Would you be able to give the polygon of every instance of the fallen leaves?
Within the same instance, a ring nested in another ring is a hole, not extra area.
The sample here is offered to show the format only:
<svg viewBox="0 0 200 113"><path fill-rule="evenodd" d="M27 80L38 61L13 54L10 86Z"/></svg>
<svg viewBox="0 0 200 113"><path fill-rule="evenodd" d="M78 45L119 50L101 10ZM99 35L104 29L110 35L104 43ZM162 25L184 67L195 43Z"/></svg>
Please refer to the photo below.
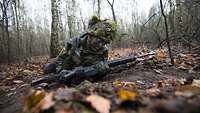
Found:
<svg viewBox="0 0 200 113"><path fill-rule="evenodd" d="M177 57L176 55L174 60L176 67L177 65L179 69L188 70L194 70L196 66L197 67L198 66L200 62L198 58L199 58L199 56L195 54L187 53L189 54L185 53L187 54L178 54Z"/></svg>
<svg viewBox="0 0 200 113"><path fill-rule="evenodd" d="M154 69L155 72L159 74L163 74L161 69Z"/></svg>
<svg viewBox="0 0 200 113"><path fill-rule="evenodd" d="M110 100L109 100L97 95L93 95L86 97L86 100L91 103L92 106L100 113L109 113L111 107L111 103Z"/></svg>
<svg viewBox="0 0 200 113"><path fill-rule="evenodd" d="M28 70L23 70L22 74L23 73L25 75L32 75L37 74L37 72Z"/></svg>
<svg viewBox="0 0 200 113"><path fill-rule="evenodd" d="M53 100L53 93L47 93L43 99L34 107L35 108L30 111L35 112L42 110L46 110L52 107L55 103Z"/></svg>
<svg viewBox="0 0 200 113"><path fill-rule="evenodd" d="M25 61L17 63L9 64L10 65L6 64L1 64L0 67L1 70L0 71L3 73L0 73L3 80L1 81L6 84L6 83L10 85L10 84L14 83L15 84L21 84L22 81L25 82L27 81L23 81L23 79L18 79L20 78L24 78L24 76L32 76L39 75L43 74L41 67L43 64L47 62L47 57L39 57L37 58L31 58L30 61Z"/></svg>
<svg viewBox="0 0 200 113"><path fill-rule="evenodd" d="M192 86L195 86L200 88L200 80L193 80Z"/></svg>
<svg viewBox="0 0 200 113"><path fill-rule="evenodd" d="M98 84L89 83L90 85L86 85L88 89L83 89L89 91L93 90L93 92L85 93L82 88L79 90L72 88L61 88L55 91L50 92L38 91L33 91L31 95L30 94L26 100L25 105L22 113L26 113L27 111L30 113L39 113L46 110L51 110L48 112L59 113L74 113L78 112L83 113L94 113L92 112L107 113L114 112L116 113L121 112L128 113L126 112L147 113L142 111L147 111L158 110L158 113L163 113L160 111L168 111L177 113L189 113L193 110L185 108L188 105L192 102L193 107L196 111L200 104L195 99L200 96L199 80L194 79L191 84L187 84L181 83L183 81L178 79L176 80L158 80L153 83L158 85L152 85L152 88L145 89L141 89L135 86L142 85L135 82L130 82L116 81L111 84L114 88L113 91L107 90L107 96L101 96L105 94L105 90L100 89L103 87L94 87ZM179 108L176 109L180 104L182 109L183 107L185 109L181 112ZM87 81L83 82L88 84ZM186 101L190 98L191 100ZM134 87L131 85L134 84Z"/></svg>
<svg viewBox="0 0 200 113"><path fill-rule="evenodd" d="M81 96L80 92L74 89L66 88L61 88L56 91L48 93L49 92L42 91L40 90L36 91L32 91L25 99L24 107L23 108L22 113L39 113L43 111L46 111L58 113L69 113L69 112L73 113L77 112L77 110L83 113L93 113L94 111L89 104L90 102L92 106L92 107L101 113L109 113L110 108L111 104L110 101L100 96L94 95L89 96L84 98ZM103 107L104 109L101 108Z"/></svg>
<svg viewBox="0 0 200 113"><path fill-rule="evenodd" d="M138 85L134 82L132 82L120 81L117 80L112 83L114 87L127 87L132 88L137 86Z"/></svg>
<svg viewBox="0 0 200 113"><path fill-rule="evenodd" d="M150 88L152 89L147 89L146 91L146 95L151 97L155 97L161 94L161 90L157 88Z"/></svg>
<svg viewBox="0 0 200 113"><path fill-rule="evenodd" d="M32 91L26 98L24 105L25 105L23 109L23 112L25 113L29 112L30 113L38 113L34 111L31 110L38 110L34 108L36 107L34 106L37 106L38 102L39 104L41 100L45 97L46 93L43 91Z"/></svg>
<svg viewBox="0 0 200 113"><path fill-rule="evenodd" d="M21 80L13 80L13 83L18 84L25 83Z"/></svg>
<svg viewBox="0 0 200 113"><path fill-rule="evenodd" d="M133 99L134 100L139 96L138 93L126 90L121 89L117 91L118 97L123 100Z"/></svg>
<svg viewBox="0 0 200 113"><path fill-rule="evenodd" d="M165 49L158 49L154 52L156 53L155 58L159 61L161 61L167 58L167 50Z"/></svg>
<svg viewBox="0 0 200 113"><path fill-rule="evenodd" d="M62 88L58 89L55 93L54 99L55 98L57 100L71 101L76 100L82 100L83 97L82 96L78 91L74 89L64 88L65 89Z"/></svg>
<svg viewBox="0 0 200 113"><path fill-rule="evenodd" d="M101 83L93 83L86 81L75 87L77 89L71 88L61 88L55 91L33 91L30 95L26 97L22 113L37 113L41 112L64 113L91 113L96 112L105 113L114 112L119 113L123 112L144 113L152 113L149 111L155 110L159 113L167 112L166 113L172 112L179 113L191 113L193 110L186 111L186 112L179 108L185 108L192 103L192 106L194 103L194 110L199 109L195 104L200 105L200 103L196 102L197 98L200 100L200 80L192 78L176 79L176 74L172 74L170 78L159 77L155 80L150 83L144 79L151 79L151 76L144 76L148 78L138 78L134 81L124 81L122 80L110 81L105 84ZM147 58L141 58L137 61L139 61L141 65L145 65L149 69L157 76L164 76L166 72L164 67L170 64L169 59L167 55L167 51L164 49L160 49L153 51L151 51L145 48L140 51L130 49L125 51L121 50L117 52L114 52L111 54L109 59L115 58L122 57L126 54L131 55L136 51L136 55L142 55L146 53L153 52L155 53L155 55L151 55L149 60L144 60ZM17 85L22 87L26 86L26 79L18 78L22 75L26 75L30 76L33 74L37 75L43 73L40 69L40 63L36 64L32 62L29 64L25 64L15 65L3 70L7 70L3 74L6 80L12 82L12 84ZM199 68L199 64L198 55L183 53L185 54L178 54L174 56L175 60L175 64L174 68L178 68L182 70L187 70L191 73L195 73ZM16 94L17 87L13 89L6 93L9 97ZM124 55L120 54L124 51ZM131 74L135 75L135 71Z"/></svg>
<svg viewBox="0 0 200 113"><path fill-rule="evenodd" d="M160 81L156 81L156 87L159 88L164 87L166 84L167 83L163 80L158 80Z"/></svg>

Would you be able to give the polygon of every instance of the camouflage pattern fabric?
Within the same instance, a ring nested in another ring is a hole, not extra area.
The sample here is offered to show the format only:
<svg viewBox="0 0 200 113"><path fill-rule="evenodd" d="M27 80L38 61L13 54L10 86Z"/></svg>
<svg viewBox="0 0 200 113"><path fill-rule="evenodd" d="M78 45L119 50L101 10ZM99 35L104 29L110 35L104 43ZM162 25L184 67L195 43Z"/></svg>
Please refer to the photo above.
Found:
<svg viewBox="0 0 200 113"><path fill-rule="evenodd" d="M98 72L98 75L102 75L106 73L106 70L110 67L103 61L107 60L108 56L108 49L105 45L111 43L111 41L113 41L115 37L116 28L115 23L114 23L109 20L101 20L96 17L93 17L89 22L88 28L85 33L84 33L79 37L71 39L70 41L66 43L65 48L65 52L57 58L56 64L57 70L57 72L64 70L70 70L76 67L81 66L85 67L89 66L94 65L94 69L93 67L92 72L96 71L97 74Z"/></svg>
<svg viewBox="0 0 200 113"><path fill-rule="evenodd" d="M103 61L107 60L108 54L108 50L107 48L99 38L93 37L90 35L88 34L82 38L75 38L71 40L71 41L66 44L66 49L64 54L58 57L57 62L56 62L58 70L67 69L73 69L74 67L81 66L86 66L95 65ZM100 66L96 66L99 68L101 67ZM100 70L102 69L98 69Z"/></svg>

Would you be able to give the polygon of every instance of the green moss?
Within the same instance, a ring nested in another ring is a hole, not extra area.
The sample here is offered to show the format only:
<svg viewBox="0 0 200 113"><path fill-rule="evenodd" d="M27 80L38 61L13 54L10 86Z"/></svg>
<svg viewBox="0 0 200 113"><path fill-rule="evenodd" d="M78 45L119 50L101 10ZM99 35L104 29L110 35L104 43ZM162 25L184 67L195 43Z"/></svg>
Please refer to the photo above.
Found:
<svg viewBox="0 0 200 113"><path fill-rule="evenodd" d="M100 28L99 27L96 31L96 35L99 36L104 36L105 34L104 30Z"/></svg>
<svg viewBox="0 0 200 113"><path fill-rule="evenodd" d="M111 26L113 31L116 31L117 30L117 26L116 22L115 22L111 20L106 20L106 23L110 25Z"/></svg>
<svg viewBox="0 0 200 113"><path fill-rule="evenodd" d="M117 26L116 22L115 22L111 20L106 20L106 23L111 26L112 30L111 35L111 39L112 41L116 38Z"/></svg>
<svg viewBox="0 0 200 113"><path fill-rule="evenodd" d="M91 21L95 22L99 22L101 20L96 16L92 16Z"/></svg>

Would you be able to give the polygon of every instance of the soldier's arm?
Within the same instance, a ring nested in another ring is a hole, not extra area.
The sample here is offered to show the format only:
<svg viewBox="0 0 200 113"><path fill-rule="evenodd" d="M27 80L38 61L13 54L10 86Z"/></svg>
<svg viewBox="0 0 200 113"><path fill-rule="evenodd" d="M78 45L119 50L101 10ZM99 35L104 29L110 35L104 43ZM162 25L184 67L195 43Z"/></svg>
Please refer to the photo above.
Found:
<svg viewBox="0 0 200 113"><path fill-rule="evenodd" d="M74 48L75 44L74 44L76 39L75 37L75 39L71 39L71 40L65 43L65 49L63 53L57 57L57 59L56 63L60 65L62 64L65 58L69 56L71 50Z"/></svg>
<svg viewBox="0 0 200 113"><path fill-rule="evenodd" d="M108 59L108 53L109 55L107 46L104 47L103 55L104 61L107 61Z"/></svg>

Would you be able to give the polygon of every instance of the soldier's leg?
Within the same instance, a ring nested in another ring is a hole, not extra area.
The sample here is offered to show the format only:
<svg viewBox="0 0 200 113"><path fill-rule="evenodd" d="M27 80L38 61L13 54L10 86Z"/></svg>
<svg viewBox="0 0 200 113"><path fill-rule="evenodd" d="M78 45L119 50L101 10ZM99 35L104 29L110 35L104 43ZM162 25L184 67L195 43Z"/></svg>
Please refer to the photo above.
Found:
<svg viewBox="0 0 200 113"><path fill-rule="evenodd" d="M48 63L43 65L42 69L43 69L44 74L55 73L56 73L60 72L63 68L63 67L67 65L66 62L67 64L70 59L67 57L70 57L66 54L64 54L58 57L58 58L53 61L51 62L53 63Z"/></svg>

